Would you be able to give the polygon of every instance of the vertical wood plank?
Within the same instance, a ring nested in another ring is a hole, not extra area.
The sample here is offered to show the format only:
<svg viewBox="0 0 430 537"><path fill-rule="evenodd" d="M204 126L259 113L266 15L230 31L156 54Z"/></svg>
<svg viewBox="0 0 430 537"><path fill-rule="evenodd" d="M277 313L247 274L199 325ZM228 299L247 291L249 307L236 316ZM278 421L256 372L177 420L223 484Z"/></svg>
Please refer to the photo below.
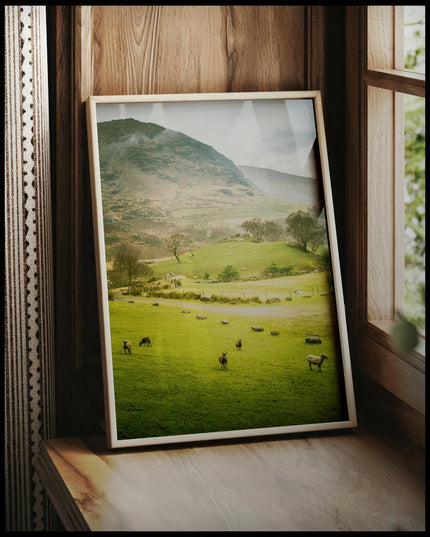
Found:
<svg viewBox="0 0 430 537"><path fill-rule="evenodd" d="M91 194L90 189L87 136L85 116L85 101L92 89L93 64L88 65L88 60L91 56L91 35L92 12L91 6L73 6L73 62L72 83L73 91L71 103L72 145L72 162L71 162L73 209L72 221L73 229L72 261L73 265L74 315L75 331L73 335L74 341L74 362L76 371L89 360L100 357L101 353L98 332L96 277L94 269L94 243L92 229Z"/></svg>
<svg viewBox="0 0 430 537"><path fill-rule="evenodd" d="M346 103L346 144L345 148L346 212L348 216L345 221L346 253L345 289L346 307L351 345L351 353L353 365L357 358L355 338L367 319L367 183L361 179L366 171L365 133L367 120L363 110L366 88L362 80L366 62L362 62L362 53L364 38L364 31L366 23L363 9L358 6L345 6L345 25L346 29L345 42L345 66L346 88L345 97Z"/></svg>
<svg viewBox="0 0 430 537"><path fill-rule="evenodd" d="M395 182L393 186L394 190L394 204L393 211L395 216L393 220L393 247L394 293L393 314L398 311L404 312L405 286L405 197L404 182L398 179L404 177L405 173L405 122L404 95L399 93L395 92L393 96L394 102L395 125L394 140L394 146L396 149L394 153L394 172Z"/></svg>
<svg viewBox="0 0 430 537"><path fill-rule="evenodd" d="M326 6L307 6L307 37L308 41L307 52L307 85L309 90L320 90L324 109L326 109L326 79L325 75L326 63L325 53L326 47Z"/></svg>
<svg viewBox="0 0 430 537"><path fill-rule="evenodd" d="M91 70L93 94L98 95L145 94L153 92L153 83L158 31L161 6L91 6L92 18L88 44L94 48L90 63L83 65L84 70ZM170 31L174 36L176 32Z"/></svg>
<svg viewBox="0 0 430 537"><path fill-rule="evenodd" d="M48 26L51 103L51 136L53 149L51 153L51 168L53 176L54 211L55 287L56 355L56 396L57 434L63 434L70 420L70 407L68 403L71 397L70 377L74 369L74 337L75 329L74 316L72 247L73 239L73 228L72 223L73 205L71 173L72 161L72 129L63 127L71 124L71 42L72 14L69 6L47 6Z"/></svg>
<svg viewBox="0 0 430 537"><path fill-rule="evenodd" d="M378 112L368 119L368 135L372 143L368 149L369 160L368 165L368 311L368 320L375 321L393 318L394 310L393 298L394 294L394 237L393 233L394 211L393 181L394 173L393 165L394 161L393 121L394 113L394 104L392 92L368 86L368 93L369 107ZM380 157L388 155L388 159Z"/></svg>
<svg viewBox="0 0 430 537"><path fill-rule="evenodd" d="M368 34L368 69L386 69L394 68L394 18L392 14L395 6L368 6L369 15L368 20L369 27Z"/></svg>

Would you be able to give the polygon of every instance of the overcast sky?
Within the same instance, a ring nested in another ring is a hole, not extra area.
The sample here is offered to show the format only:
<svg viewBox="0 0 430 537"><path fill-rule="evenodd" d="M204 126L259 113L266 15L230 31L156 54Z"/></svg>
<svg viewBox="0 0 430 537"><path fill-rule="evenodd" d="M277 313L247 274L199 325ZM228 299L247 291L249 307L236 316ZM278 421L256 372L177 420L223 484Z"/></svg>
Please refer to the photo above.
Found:
<svg viewBox="0 0 430 537"><path fill-rule="evenodd" d="M255 166L315 178L315 163L309 157L316 138L316 132L312 99L271 100L233 101L209 101L153 103L97 104L97 122L118 119L133 118L143 122L152 122L169 129L179 131L211 146L238 165Z"/></svg>

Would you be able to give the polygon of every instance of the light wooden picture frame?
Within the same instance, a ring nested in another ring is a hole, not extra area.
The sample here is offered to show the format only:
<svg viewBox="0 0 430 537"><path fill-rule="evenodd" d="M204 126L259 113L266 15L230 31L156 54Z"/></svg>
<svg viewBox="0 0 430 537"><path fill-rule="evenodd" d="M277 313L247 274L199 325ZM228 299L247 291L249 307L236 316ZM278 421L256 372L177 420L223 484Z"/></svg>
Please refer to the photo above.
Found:
<svg viewBox="0 0 430 537"><path fill-rule="evenodd" d="M86 101L104 386L107 445L112 448L251 438L356 427L357 422L321 98L319 91L121 96L94 96Z"/></svg>

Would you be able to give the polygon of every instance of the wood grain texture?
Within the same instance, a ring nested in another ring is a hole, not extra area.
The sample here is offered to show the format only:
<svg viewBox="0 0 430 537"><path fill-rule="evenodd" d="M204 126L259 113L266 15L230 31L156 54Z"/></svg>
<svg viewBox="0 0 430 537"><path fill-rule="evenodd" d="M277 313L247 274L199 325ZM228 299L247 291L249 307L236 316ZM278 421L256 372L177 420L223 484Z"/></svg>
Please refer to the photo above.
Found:
<svg viewBox="0 0 430 537"><path fill-rule="evenodd" d="M382 71L367 71L364 76L364 78L368 85L371 85L392 91L405 92L421 97L425 97L426 93L425 75L418 74L413 72L399 71L391 69L389 69Z"/></svg>
<svg viewBox="0 0 430 537"><path fill-rule="evenodd" d="M394 446L399 452L407 454L411 468L414 467L414 472L418 475L425 476L425 468L426 424L421 414L392 393L366 375L355 369L354 374L354 388L357 395L357 410L360 415L360 425L361 429L368 431Z"/></svg>
<svg viewBox="0 0 430 537"><path fill-rule="evenodd" d="M367 253L368 271L368 320L374 320L393 319L395 314L394 301L395 282L394 265L394 242L393 223L395 219L394 192L394 143L393 139L394 103L392 93L372 87L368 87L367 99L369 107L374 113L368 117L368 135L370 142L368 148L368 191L367 210L368 249Z"/></svg>
<svg viewBox="0 0 430 537"><path fill-rule="evenodd" d="M369 325L354 342L356 352L360 356L359 369L375 381L393 393L412 408L421 413L424 424L426 392L425 387L426 384L424 372L403 360L398 357L390 348L387 339L383 337L383 333L376 328ZM380 364L375 360L375 356L379 356ZM379 338L374 337L375 331Z"/></svg>
<svg viewBox="0 0 430 537"><path fill-rule="evenodd" d="M394 68L394 48L395 42L394 29L395 27L393 14L395 6L368 6L368 38L367 42L368 50L368 63L367 68L376 70L385 68L390 69Z"/></svg>
<svg viewBox="0 0 430 537"><path fill-rule="evenodd" d="M92 49L91 58L83 68L93 75L93 95L184 93L239 91L269 91L293 89L305 89L305 7L299 6L91 6L91 32L88 36L87 49Z"/></svg>
<svg viewBox="0 0 430 537"><path fill-rule="evenodd" d="M307 84L309 89L316 89L321 91L321 95L325 110L326 108L327 98L326 89L327 83L326 68L327 70L326 59L326 6L308 6L307 15L307 37L309 45L307 48Z"/></svg>
<svg viewBox="0 0 430 537"><path fill-rule="evenodd" d="M57 510L68 530L83 529L86 525L93 531L346 531L423 530L425 517L424 480L410 474L394 451L371 437L346 434L333 436L301 438L229 445L212 445L160 451L146 451L130 450L114 453L107 451L102 437L59 439L45 442L40 466L52 464L58 473L43 473L50 494L57 494ZM81 520L76 519L77 511L73 512L70 497L80 512Z"/></svg>

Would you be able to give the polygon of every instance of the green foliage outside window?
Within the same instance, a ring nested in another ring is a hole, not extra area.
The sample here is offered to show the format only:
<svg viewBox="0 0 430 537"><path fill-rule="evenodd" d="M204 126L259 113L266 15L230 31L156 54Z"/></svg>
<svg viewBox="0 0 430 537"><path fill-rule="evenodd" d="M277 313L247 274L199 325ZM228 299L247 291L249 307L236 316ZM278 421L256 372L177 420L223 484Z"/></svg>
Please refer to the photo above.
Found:
<svg viewBox="0 0 430 537"><path fill-rule="evenodd" d="M406 94L405 99L405 314L406 318L424 331L425 325L425 300L424 296L425 290L425 99Z"/></svg>
<svg viewBox="0 0 430 537"><path fill-rule="evenodd" d="M425 330L425 99L411 95L405 95L405 241L405 296L404 313L407 320L413 323L421 330ZM405 6L405 68L414 71L425 72L425 6Z"/></svg>

